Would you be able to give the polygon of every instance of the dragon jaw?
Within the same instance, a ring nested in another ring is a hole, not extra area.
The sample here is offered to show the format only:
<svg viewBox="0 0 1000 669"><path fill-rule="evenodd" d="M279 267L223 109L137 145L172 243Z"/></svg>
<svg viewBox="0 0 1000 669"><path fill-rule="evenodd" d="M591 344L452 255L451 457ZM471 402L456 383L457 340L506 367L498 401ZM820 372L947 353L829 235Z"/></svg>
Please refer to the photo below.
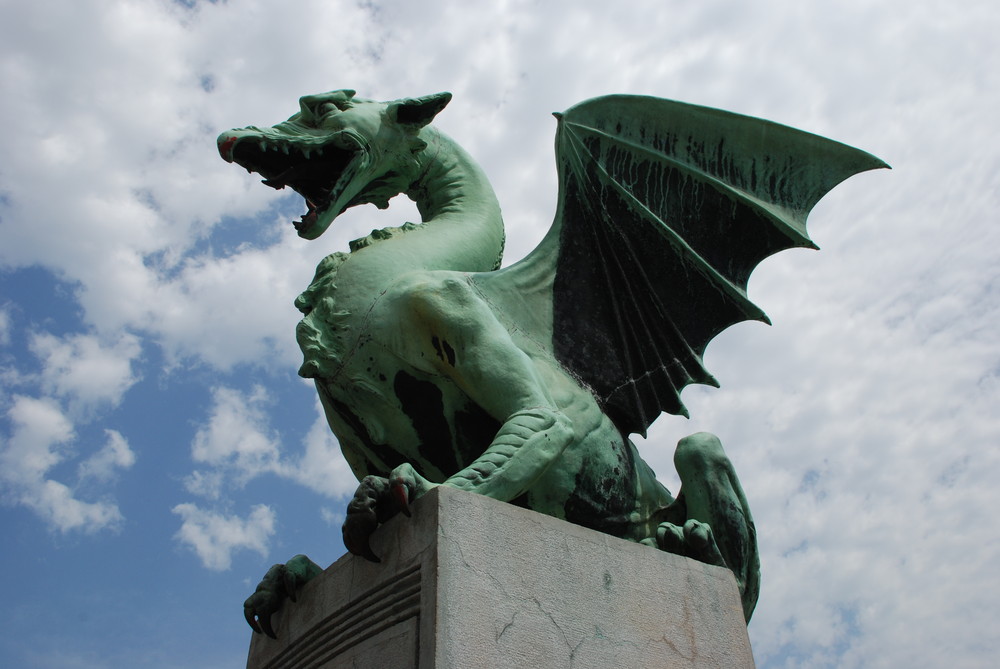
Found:
<svg viewBox="0 0 1000 669"><path fill-rule="evenodd" d="M387 208L389 199L406 190L418 175L419 162L417 156L427 145L417 134L450 99L450 94L443 93L423 98L384 102L355 98L354 91L344 89L300 98L300 111L286 121L267 128L249 127L223 132L218 139L218 148L222 158L261 175L265 184L277 190L289 186L305 199L307 211L294 225L299 236L310 240L318 238L345 209L369 202L381 209Z"/></svg>
<svg viewBox="0 0 1000 669"><path fill-rule="evenodd" d="M280 131L283 124L269 128L262 129L251 127L222 133L217 141L220 153L227 162L239 164L250 172L262 175L264 184L276 189L289 186L304 198L308 210L301 218L292 222L300 237L314 239L320 236L337 216L349 207L370 200L359 196L365 185L365 180L357 178L370 170L370 153L361 137L347 130L332 135L320 136L298 136Z"/></svg>

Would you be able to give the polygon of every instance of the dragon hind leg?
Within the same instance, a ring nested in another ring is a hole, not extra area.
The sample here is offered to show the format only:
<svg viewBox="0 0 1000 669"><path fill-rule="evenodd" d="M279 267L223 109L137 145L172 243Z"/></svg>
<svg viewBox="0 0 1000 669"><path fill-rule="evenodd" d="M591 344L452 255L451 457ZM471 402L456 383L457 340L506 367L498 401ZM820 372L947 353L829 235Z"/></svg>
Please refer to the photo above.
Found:
<svg viewBox="0 0 1000 669"><path fill-rule="evenodd" d="M707 563L727 567L734 573L741 595L745 618L749 621L759 594L759 559L754 523L741 485L719 439L714 435L702 432L680 439L673 459L682 484L676 502L665 509L655 536L643 542L673 553L683 555Z"/></svg>

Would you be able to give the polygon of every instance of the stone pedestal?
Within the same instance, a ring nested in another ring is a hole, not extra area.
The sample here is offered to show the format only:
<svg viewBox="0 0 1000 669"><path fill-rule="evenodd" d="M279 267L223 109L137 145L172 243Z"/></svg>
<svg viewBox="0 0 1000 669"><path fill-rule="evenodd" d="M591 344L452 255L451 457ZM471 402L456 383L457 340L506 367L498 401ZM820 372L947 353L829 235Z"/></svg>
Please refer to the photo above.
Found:
<svg viewBox="0 0 1000 669"><path fill-rule="evenodd" d="M609 536L473 494L440 487L414 504L412 518L398 517L378 530L371 543L382 562L378 565L347 554L304 588L297 603L288 603L274 618L278 641L254 633L248 663L248 669L340 668L367 669L572 668L577 669L707 667L734 669L754 666L736 583L730 572Z"/></svg>

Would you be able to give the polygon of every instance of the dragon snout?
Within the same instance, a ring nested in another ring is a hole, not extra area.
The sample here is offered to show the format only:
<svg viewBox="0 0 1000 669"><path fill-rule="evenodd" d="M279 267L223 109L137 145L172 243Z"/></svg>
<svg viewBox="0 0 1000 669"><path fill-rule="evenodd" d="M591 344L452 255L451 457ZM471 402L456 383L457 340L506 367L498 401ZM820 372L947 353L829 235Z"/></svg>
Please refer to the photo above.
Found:
<svg viewBox="0 0 1000 669"><path fill-rule="evenodd" d="M250 139L263 139L263 134L261 130L254 126L249 126L244 128L232 129L225 131L218 136L217 145L221 157L227 162L231 163L235 162L235 152L236 146L241 140Z"/></svg>
<svg viewBox="0 0 1000 669"><path fill-rule="evenodd" d="M218 136L217 143L218 149L221 156L226 162L233 163L233 150L238 138L234 133L226 131Z"/></svg>

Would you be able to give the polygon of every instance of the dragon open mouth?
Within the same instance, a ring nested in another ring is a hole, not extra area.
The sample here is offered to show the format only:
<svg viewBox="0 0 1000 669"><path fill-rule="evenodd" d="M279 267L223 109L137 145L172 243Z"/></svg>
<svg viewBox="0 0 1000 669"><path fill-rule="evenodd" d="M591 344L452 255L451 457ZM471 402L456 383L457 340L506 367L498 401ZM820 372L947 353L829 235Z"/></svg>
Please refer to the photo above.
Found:
<svg viewBox="0 0 1000 669"><path fill-rule="evenodd" d="M364 160L366 153L360 141L350 133L338 133L320 143L313 138L303 140L268 137L255 128L241 131L231 131L220 136L218 144L221 155L228 162L234 162L263 177L263 184L279 190L289 186L304 198L307 210L300 219L292 221L298 235L308 239L318 237L335 217L352 204L348 191Z"/></svg>

